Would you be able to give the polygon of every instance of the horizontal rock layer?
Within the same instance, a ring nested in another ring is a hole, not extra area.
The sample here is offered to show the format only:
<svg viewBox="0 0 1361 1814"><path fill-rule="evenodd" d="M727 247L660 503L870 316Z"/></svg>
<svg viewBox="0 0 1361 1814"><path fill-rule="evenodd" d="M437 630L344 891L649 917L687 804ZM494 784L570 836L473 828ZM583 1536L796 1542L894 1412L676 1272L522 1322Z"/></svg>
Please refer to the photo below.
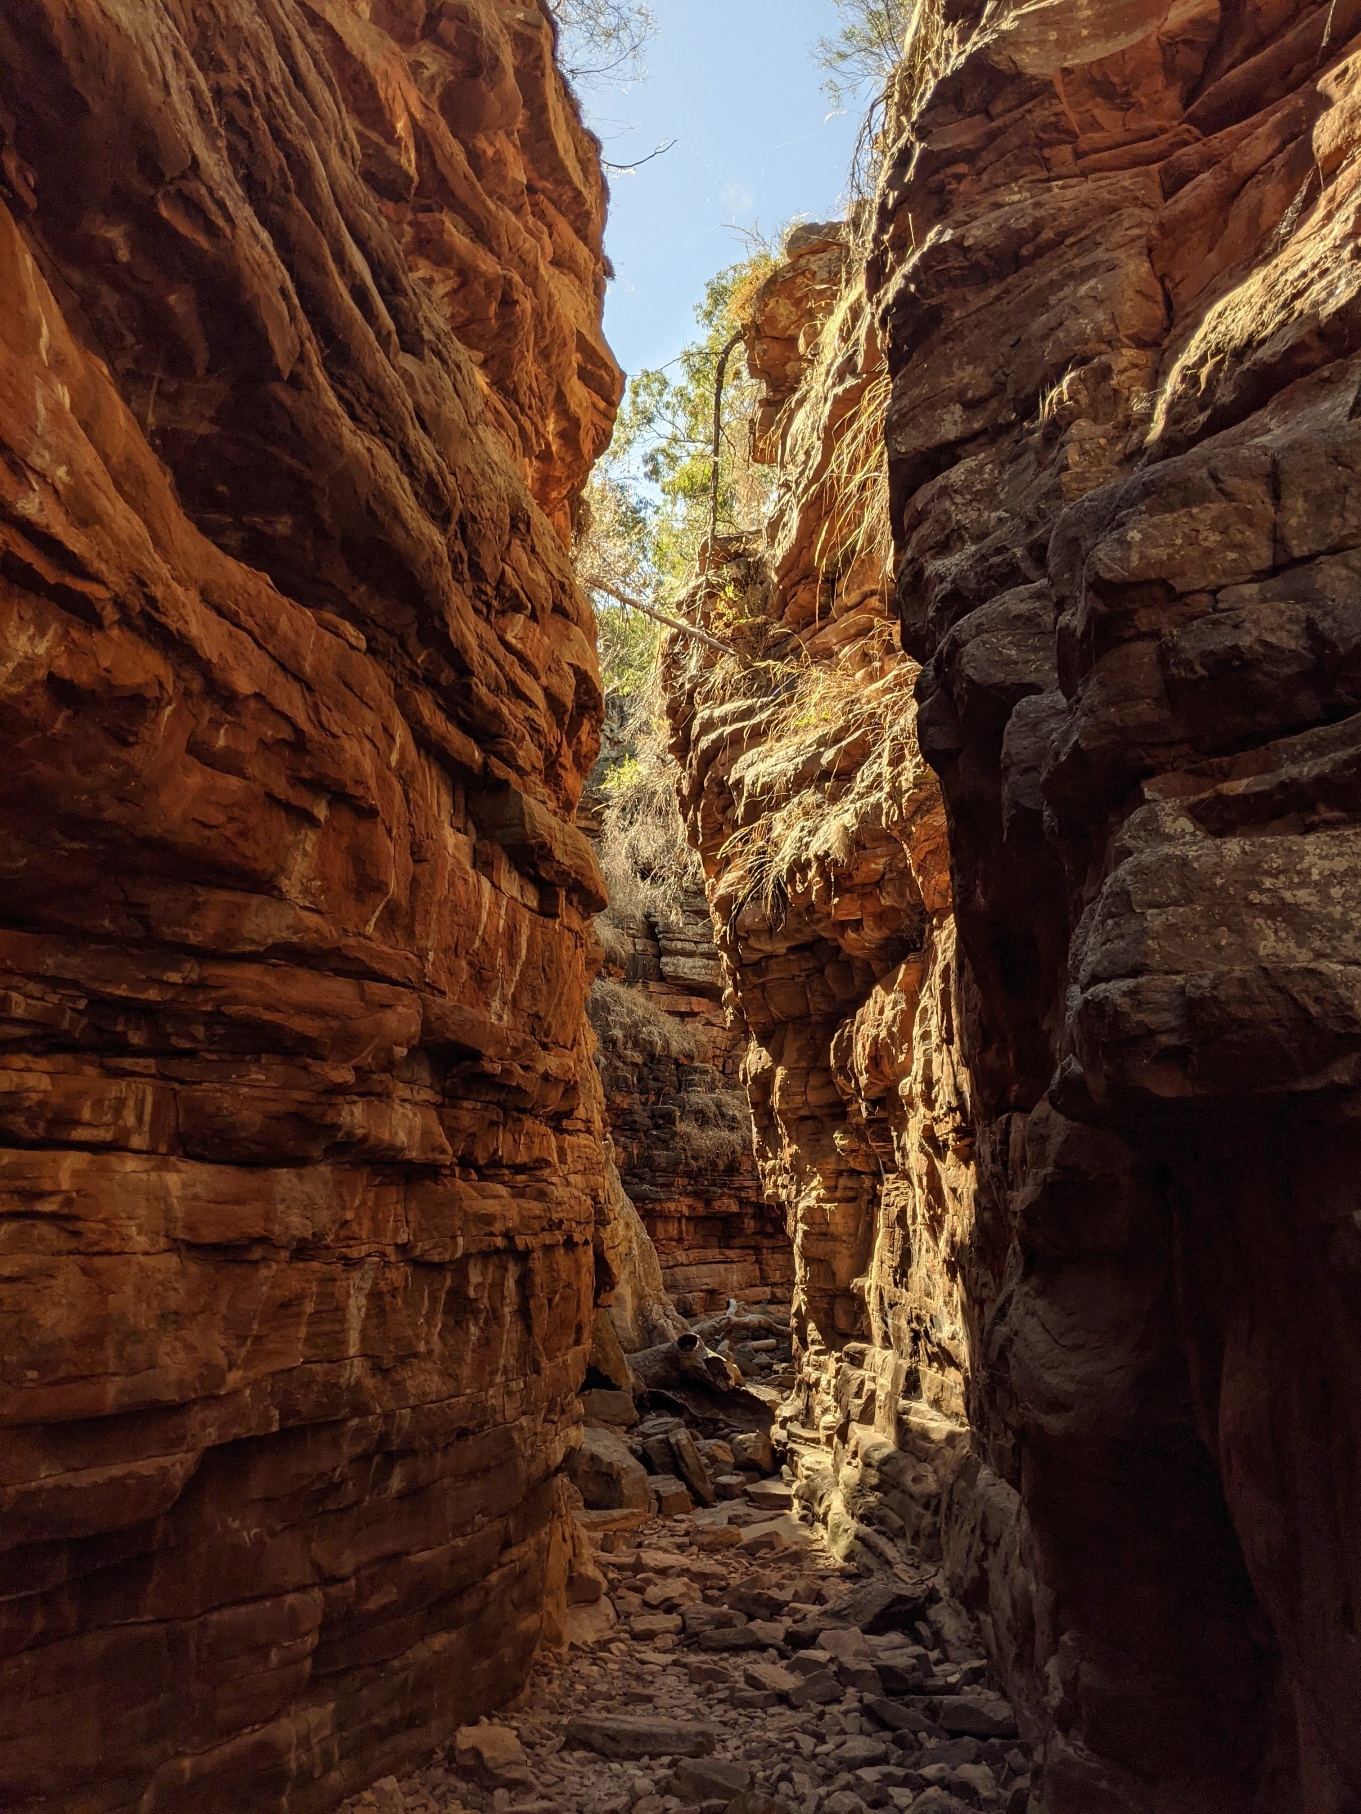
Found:
<svg viewBox="0 0 1361 1814"><path fill-rule="evenodd" d="M624 1187L636 1207L658 1256L667 1291L687 1317L722 1310L729 1303L788 1303L792 1284L793 1254L783 1211L765 1197L754 1159L752 1118L739 1076L746 1029L733 1025L720 1002L724 982L703 898L696 889L672 925L647 914L625 923L613 908L615 951L594 1000L601 1073L612 1140Z"/></svg>
<svg viewBox="0 0 1361 1814"><path fill-rule="evenodd" d="M323 1808L512 1693L560 1605L568 1557L556 1472L573 1433L609 1200L583 1009L599 872L571 813L595 751L601 702L589 611L572 582L564 543L572 502L608 432L619 379L600 337L602 185L596 151L556 73L547 17L497 0L286 0L119 6L37 0L0 14L0 555L3 903L0 907L0 1547L0 1801L24 1809Z"/></svg>

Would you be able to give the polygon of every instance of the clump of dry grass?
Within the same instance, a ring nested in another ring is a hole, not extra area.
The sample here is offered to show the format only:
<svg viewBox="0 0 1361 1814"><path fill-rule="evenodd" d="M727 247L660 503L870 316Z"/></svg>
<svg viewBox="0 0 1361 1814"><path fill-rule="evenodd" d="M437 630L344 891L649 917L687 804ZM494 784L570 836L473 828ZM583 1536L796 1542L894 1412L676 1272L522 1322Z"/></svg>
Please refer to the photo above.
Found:
<svg viewBox="0 0 1361 1814"><path fill-rule="evenodd" d="M884 570L885 586L893 550L887 458L883 427L891 397L893 383L882 360L851 408L833 431L831 455L821 484L829 507L816 547L816 558L822 572L845 571L871 562Z"/></svg>
<svg viewBox="0 0 1361 1814"><path fill-rule="evenodd" d="M876 761L887 762L895 728L909 717L916 669L893 652L890 627L886 626L841 663L807 662L772 720L762 746L764 755L797 770L805 753L831 755L839 747L863 739L876 747ZM729 932L735 932L736 915L753 902L773 925L783 921L792 895L801 884L800 867L815 862L835 864L849 860L855 845L855 829L863 803L854 786L854 776L867 777L870 763L857 759L850 778L832 773L800 788L787 801L731 835L719 851L718 865L727 874L741 878Z"/></svg>
<svg viewBox="0 0 1361 1814"><path fill-rule="evenodd" d="M678 770L667 744L659 675L655 667L648 685L631 703L627 734L632 753L616 764L605 779L598 854L611 901L611 910L619 921L649 918L666 927L680 924L685 894L703 886L703 871L698 857L688 845L676 791Z"/></svg>
<svg viewBox="0 0 1361 1814"><path fill-rule="evenodd" d="M602 1048L637 1062L662 1056L693 1063L700 1057L700 1044L695 1034L682 1022L660 1009L641 991L601 977L594 983L588 1001L588 1014Z"/></svg>

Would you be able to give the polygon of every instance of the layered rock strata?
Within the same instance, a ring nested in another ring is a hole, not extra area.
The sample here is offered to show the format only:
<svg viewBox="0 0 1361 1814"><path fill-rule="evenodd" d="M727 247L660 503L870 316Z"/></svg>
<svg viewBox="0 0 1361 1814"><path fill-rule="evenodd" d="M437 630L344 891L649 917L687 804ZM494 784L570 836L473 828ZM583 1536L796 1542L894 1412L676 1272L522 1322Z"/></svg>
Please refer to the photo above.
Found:
<svg viewBox="0 0 1361 1814"><path fill-rule="evenodd" d="M1044 1780L1052 1808L1344 1809L1361 1797L1361 1653L1353 1624L1359 1482L1345 1456L1361 1418L1346 1280L1355 1275L1354 1094L1361 1043L1349 933L1360 878L1353 652L1361 628L1357 409L1361 340L1355 256L1361 105L1354 9L1078 8L1061 4L948 31L885 173L870 271L895 384L887 418L904 643L923 662L918 735L945 791L959 929L970 981L961 1038L971 1072L980 1191L1012 1224L973 1286L970 1366L982 1455L1022 1493L1022 1545L1039 1584L1028 1699L1049 1734Z"/></svg>
<svg viewBox="0 0 1361 1814"><path fill-rule="evenodd" d="M595 753L601 702L590 620L565 553L572 501L608 432L619 380L599 332L603 195L596 149L555 71L548 16L501 0L209 0L193 6L32 0L0 9L0 552L3 904L0 908L0 1228L2 1232L0 1801L20 1809L322 1808L513 1693L559 1613L570 1551L557 1472L574 1433L596 1289L609 1289L611 1240L598 1093L583 1014L600 878L571 813Z"/></svg>
<svg viewBox="0 0 1361 1814"><path fill-rule="evenodd" d="M891 545L880 422L889 384L848 227L799 227L752 307L747 357L766 387L757 446L779 468L777 505L764 542L716 548L692 605L734 640L733 658L714 662L696 648L669 650L670 696L688 825L706 864L714 926L748 1044L744 1065L766 1191L789 1207L796 1257L795 1322L803 1351L802 1380L784 1415L805 1498L816 1507L838 1552L875 1567L893 1559L892 1538L906 1535L939 1557L942 1454L967 1453L967 1311L961 1262L975 1244L975 1177L968 1137L970 1080L961 1060L955 1018L959 978L940 791L916 744L913 664L903 657L890 613ZM891 1480L872 1468L862 1483L856 1432L873 1436ZM903 1409L937 1467L905 1461ZM878 1432L878 1369L884 1369L886 1432Z"/></svg>
<svg viewBox="0 0 1361 1814"><path fill-rule="evenodd" d="M1340 1814L1361 1797L1356 1448L1354 1099L1360 1043L1350 931L1356 894L1357 403L1361 358L1356 269L1359 20L1345 7L1091 6L1058 0L1037 8L921 9L900 83L869 250L862 330L837 352L837 313L786 268L774 283L791 302L772 361L752 336L775 392L766 429L787 473L786 500L749 592L752 653L830 661L855 585L786 554L827 520L837 410L883 353L901 656L874 671L901 689L921 661L915 736L943 795L954 922L926 848L940 822L932 784L913 767L911 710L889 707L866 742L845 710L798 754L773 697L677 661L672 684L688 807L754 1045L748 1069L769 1171L797 1217L798 1303L809 1320L804 1471L849 1544L933 1520L957 1589L971 1601L1042 1759L1043 1805L1054 1814L1244 1814L1267 1807ZM740 593L731 561L704 595Z"/></svg>
<svg viewBox="0 0 1361 1814"><path fill-rule="evenodd" d="M720 1310L728 1303L788 1303L792 1284L793 1257L783 1209L764 1194L754 1157L752 1118L739 1073L746 1035L722 1007L723 980L704 897L696 891L684 901L674 924L650 914L627 918L612 908L612 948L593 1000L592 1016L600 1042L598 1058L615 1155L623 1184L655 1247L667 1291L687 1317Z"/></svg>

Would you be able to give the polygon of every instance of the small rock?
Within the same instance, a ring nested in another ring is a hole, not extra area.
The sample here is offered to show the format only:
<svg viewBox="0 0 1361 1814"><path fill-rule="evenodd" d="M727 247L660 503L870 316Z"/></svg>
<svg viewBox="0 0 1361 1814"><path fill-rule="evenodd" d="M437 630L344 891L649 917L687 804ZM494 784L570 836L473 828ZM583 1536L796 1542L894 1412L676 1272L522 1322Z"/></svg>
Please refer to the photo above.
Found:
<svg viewBox="0 0 1361 1814"><path fill-rule="evenodd" d="M389 1776L372 1785L370 1792L373 1806L379 1810L379 1814L406 1814L406 1800L395 1777Z"/></svg>
<svg viewBox="0 0 1361 1814"><path fill-rule="evenodd" d="M746 1488L751 1503L759 1509L780 1512L788 1511L793 1503L793 1488L790 1483L778 1478L757 1481Z"/></svg>
<svg viewBox="0 0 1361 1814"><path fill-rule="evenodd" d="M972 1695L947 1697L941 1701L938 1722L949 1736L968 1736L983 1739L1014 1739L1019 1735L1013 1708L1001 1696L993 1694Z"/></svg>
<svg viewBox="0 0 1361 1814"><path fill-rule="evenodd" d="M511 1728L494 1725L479 1725L457 1729L455 1740L455 1757L459 1769L485 1785L499 1787L523 1781L527 1759L517 1734Z"/></svg>
<svg viewBox="0 0 1361 1814"><path fill-rule="evenodd" d="M750 1772L743 1764L707 1758L700 1760L688 1760L677 1767L670 1780L682 1801L691 1804L722 1796L725 1806L731 1798L747 1789L751 1782Z"/></svg>
<svg viewBox="0 0 1361 1814"><path fill-rule="evenodd" d="M569 1721L566 1734L567 1746L585 1749L607 1758L629 1760L650 1757L694 1757L708 1755L713 1751L717 1736L714 1728L667 1719L606 1715L578 1715Z"/></svg>
<svg viewBox="0 0 1361 1814"><path fill-rule="evenodd" d="M822 1804L823 1814L863 1814L866 1804L859 1796L847 1790L840 1790L828 1797Z"/></svg>
<svg viewBox="0 0 1361 1814"><path fill-rule="evenodd" d="M719 1500L728 1501L744 1498L748 1485L748 1476L738 1473L724 1473L715 1477L712 1482L715 1494Z"/></svg>
<svg viewBox="0 0 1361 1814"><path fill-rule="evenodd" d="M673 1476L659 1475L650 1478L648 1483L655 1498L658 1515L667 1518L686 1514L693 1510L693 1502L689 1491L682 1481Z"/></svg>

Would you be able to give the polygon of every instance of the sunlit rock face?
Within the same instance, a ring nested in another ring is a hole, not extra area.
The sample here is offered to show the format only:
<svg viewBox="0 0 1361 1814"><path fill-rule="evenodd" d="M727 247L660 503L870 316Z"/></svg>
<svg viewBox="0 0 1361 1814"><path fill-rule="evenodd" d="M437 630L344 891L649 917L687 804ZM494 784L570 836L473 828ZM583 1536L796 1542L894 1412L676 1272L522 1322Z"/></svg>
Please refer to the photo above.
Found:
<svg viewBox="0 0 1361 1814"><path fill-rule="evenodd" d="M514 1692L540 1637L552 1637L566 1564L557 1484L610 1247L598 1090L584 1023L590 918L603 902L594 858L570 818L595 752L601 702L590 618L564 551L573 500L609 430L619 379L600 335L603 193L596 149L555 72L547 17L497 0L278 0L270 5L28 1L0 9L0 594L5 785L0 801L1 1544L0 1801L66 1810L324 1808Z"/></svg>
<svg viewBox="0 0 1361 1814"><path fill-rule="evenodd" d="M757 425L758 450L778 468L777 505L763 541L719 546L694 603L735 645L734 659L713 661L707 646L669 649L670 708L690 834L705 862L711 913L734 1016L749 1038L744 1067L764 1188L788 1215L795 1256L794 1312L803 1353L800 1382L784 1411L803 1494L815 1504L837 1553L880 1567L898 1536L940 1555L942 1498L970 1466L968 1334L974 1299L988 1295L995 1230L978 1196L971 1081L959 1047L965 1001L951 906L945 821L938 782L917 747L914 663L903 655L891 611L892 551L881 439L889 379L850 228L835 224L798 227L752 305L747 359L767 390Z"/></svg>
<svg viewBox="0 0 1361 1814"><path fill-rule="evenodd" d="M1361 1047L1354 929L1361 870L1357 645L1361 630L1361 304L1355 255L1361 106L1355 8L1059 4L923 21L905 116L882 181L869 279L894 381L887 417L904 645L922 663L918 739L942 782L969 1011L962 1024L982 1199L996 1204L1011 1241L968 1330L977 1453L1020 1494L1022 1546L1037 1580L1012 1671L1048 1741L1045 1796L1053 1810L1345 1810L1361 1800L1357 1429L1358 1105ZM994 1580L999 1629L1016 1610Z"/></svg>

